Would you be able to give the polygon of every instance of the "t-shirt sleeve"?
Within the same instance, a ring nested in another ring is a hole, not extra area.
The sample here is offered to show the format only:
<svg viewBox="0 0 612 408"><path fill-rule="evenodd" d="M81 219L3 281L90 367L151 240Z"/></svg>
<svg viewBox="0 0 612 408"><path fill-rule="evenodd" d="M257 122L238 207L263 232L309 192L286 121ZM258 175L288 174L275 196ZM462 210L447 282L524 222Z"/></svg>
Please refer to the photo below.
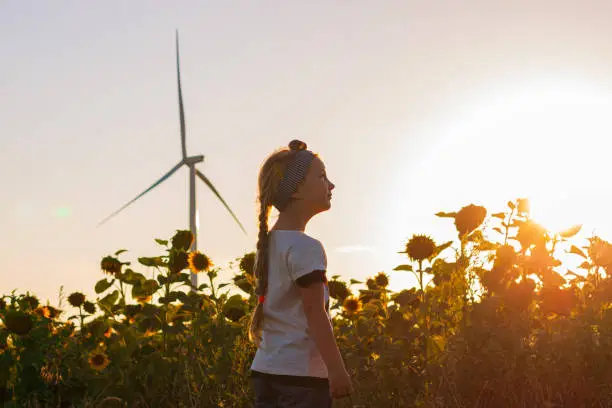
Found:
<svg viewBox="0 0 612 408"><path fill-rule="evenodd" d="M325 272L327 268L327 261L324 249L320 242L316 241L312 241L307 243L300 243L295 245L290 248L288 255L289 272L293 281L298 281L298 279L313 272L318 271Z"/></svg>

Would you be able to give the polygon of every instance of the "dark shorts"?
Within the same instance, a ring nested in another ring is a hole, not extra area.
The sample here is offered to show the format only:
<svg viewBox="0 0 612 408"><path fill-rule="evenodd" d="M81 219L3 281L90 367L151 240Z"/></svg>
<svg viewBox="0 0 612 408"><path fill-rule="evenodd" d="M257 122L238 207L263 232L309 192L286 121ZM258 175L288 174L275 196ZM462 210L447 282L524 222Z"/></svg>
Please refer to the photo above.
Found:
<svg viewBox="0 0 612 408"><path fill-rule="evenodd" d="M251 382L255 396L254 408L332 408L332 400L328 381L324 379L315 379L307 377L278 376L253 372L251 375Z"/></svg>

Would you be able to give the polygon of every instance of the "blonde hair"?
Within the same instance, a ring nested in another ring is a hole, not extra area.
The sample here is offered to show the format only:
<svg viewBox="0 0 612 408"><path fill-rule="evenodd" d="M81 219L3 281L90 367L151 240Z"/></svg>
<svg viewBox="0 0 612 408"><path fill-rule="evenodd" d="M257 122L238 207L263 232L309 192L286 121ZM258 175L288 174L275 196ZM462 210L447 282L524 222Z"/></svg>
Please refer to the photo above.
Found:
<svg viewBox="0 0 612 408"><path fill-rule="evenodd" d="M255 271L255 276L257 284L255 293L258 298L266 295L268 283L268 277L269 233L268 221L271 210L275 200L279 185L286 171L288 164L298 151L290 148L283 148L271 154L265 161L261 167L258 178L258 190L259 212L258 218L259 230L256 250ZM258 299L256 308L252 313L249 330L249 340L259 346L262 335L263 313L263 304Z"/></svg>

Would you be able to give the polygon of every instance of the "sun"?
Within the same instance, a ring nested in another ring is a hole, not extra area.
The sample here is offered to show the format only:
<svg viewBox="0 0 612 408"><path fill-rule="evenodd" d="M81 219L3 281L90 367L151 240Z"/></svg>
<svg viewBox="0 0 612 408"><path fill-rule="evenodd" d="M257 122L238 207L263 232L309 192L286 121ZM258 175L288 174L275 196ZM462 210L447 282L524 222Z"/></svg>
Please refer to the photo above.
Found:
<svg viewBox="0 0 612 408"><path fill-rule="evenodd" d="M428 180L444 180L442 188L422 187L427 196L428 206L435 205L437 210L455 210L447 207L462 205L477 201L493 211L501 211L506 201L522 197L530 198L533 218L551 231L559 231L579 223L605 234L612 234L612 219L608 215L608 204L612 199L612 185L608 176L612 171L612 167L607 160L612 143L612 91L598 84L578 80L558 79L541 79L536 81L483 87L483 92L477 92L449 117L439 119L443 124L430 136L429 149L417 164L405 170L410 174L428 174ZM418 177L413 177L414 182L418 184ZM419 189L417 185L412 187L412 191Z"/></svg>

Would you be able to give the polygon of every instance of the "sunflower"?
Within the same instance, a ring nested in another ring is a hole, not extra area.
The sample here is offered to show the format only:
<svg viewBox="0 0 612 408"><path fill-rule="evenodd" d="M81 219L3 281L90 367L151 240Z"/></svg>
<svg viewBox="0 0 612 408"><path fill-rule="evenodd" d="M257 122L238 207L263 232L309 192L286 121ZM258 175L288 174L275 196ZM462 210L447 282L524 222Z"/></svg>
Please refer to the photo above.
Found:
<svg viewBox="0 0 612 408"><path fill-rule="evenodd" d="M190 270L194 273L202 272L210 268L212 264L208 257L198 251L194 251L189 254L188 261Z"/></svg>
<svg viewBox="0 0 612 408"><path fill-rule="evenodd" d="M102 271L110 275L116 275L121 272L122 264L117 258L111 256L107 256L102 259L101 263L101 267Z"/></svg>
<svg viewBox="0 0 612 408"><path fill-rule="evenodd" d="M486 209L484 207L471 204L464 207L455 215L455 225L460 237L466 236L479 227L483 223L487 213Z"/></svg>
<svg viewBox="0 0 612 408"><path fill-rule="evenodd" d="M612 262L612 244L598 237L592 237L594 238L589 238L590 244L587 249L590 257L595 265L603 267L609 266Z"/></svg>
<svg viewBox="0 0 612 408"><path fill-rule="evenodd" d="M19 335L24 335L28 334L31 330L33 326L33 322L31 316L20 311L11 310L4 317L4 321L5 325L9 332Z"/></svg>
<svg viewBox="0 0 612 408"><path fill-rule="evenodd" d="M85 301L83 305L83 309L86 310L84 311L90 314L94 314L96 312L96 308L95 304L89 301Z"/></svg>
<svg viewBox="0 0 612 408"><path fill-rule="evenodd" d="M356 314L360 311L362 306L361 302L358 298L352 297L348 297L343 303L343 308L346 314L351 315L351 316Z"/></svg>
<svg viewBox="0 0 612 408"><path fill-rule="evenodd" d="M406 245L406 249L405 252L411 260L418 261L422 261L428 259L433 256L436 250L436 245L434 241L429 236L423 235L413 235Z"/></svg>
<svg viewBox="0 0 612 408"><path fill-rule="evenodd" d="M34 296L28 295L23 298L23 301L30 306L31 309L36 309L39 305L40 303L38 299Z"/></svg>
<svg viewBox="0 0 612 408"><path fill-rule="evenodd" d="M188 251L192 244L194 240L194 236L191 231L187 230L177 230L176 234L175 234L171 240L173 249L179 250Z"/></svg>
<svg viewBox="0 0 612 408"><path fill-rule="evenodd" d="M389 282L388 276L383 272L379 272L375 277L374 280L377 285L382 288L384 288L388 286Z"/></svg>
<svg viewBox="0 0 612 408"><path fill-rule="evenodd" d="M509 245L504 245L499 247L496 251L495 260L495 264L501 268L510 268L516 262L517 256L513 247Z"/></svg>
<svg viewBox="0 0 612 408"><path fill-rule="evenodd" d="M546 229L540 225L531 220L528 220L520 225L516 238L520 243L522 248L526 249L534 245L538 246L542 246L546 245Z"/></svg>
<svg viewBox="0 0 612 408"><path fill-rule="evenodd" d="M48 308L49 307L43 306L42 307L38 307L34 312L40 316L49 319L51 315L51 314Z"/></svg>
<svg viewBox="0 0 612 408"><path fill-rule="evenodd" d="M332 280L328 282L329 295L333 298L338 300L343 301L352 294L344 282L336 280Z"/></svg>
<svg viewBox="0 0 612 408"><path fill-rule="evenodd" d="M103 351L95 350L90 353L88 361L91 367L92 368L97 371L101 371L105 369L109 365L110 361L107 355Z"/></svg>
<svg viewBox="0 0 612 408"><path fill-rule="evenodd" d="M168 262L171 273L175 274L180 272L185 269L189 266L188 261L188 255L186 252L173 250L170 255Z"/></svg>
<svg viewBox="0 0 612 408"><path fill-rule="evenodd" d="M48 305L45 307L48 309L49 313L49 318L52 319L56 319L61 313L61 311L60 310Z"/></svg>
<svg viewBox="0 0 612 408"><path fill-rule="evenodd" d="M517 210L519 213L528 214L530 211L530 204L529 199L525 198L522 198L517 200Z"/></svg>
<svg viewBox="0 0 612 408"><path fill-rule="evenodd" d="M77 307L78 307L82 306L85 301L85 295L79 292L75 292L68 296L68 301L72 306Z"/></svg>
<svg viewBox="0 0 612 408"><path fill-rule="evenodd" d="M256 256L255 252L251 252L244 255L241 259L239 264L239 268L241 271L250 275L253 275L255 266L255 260Z"/></svg>

